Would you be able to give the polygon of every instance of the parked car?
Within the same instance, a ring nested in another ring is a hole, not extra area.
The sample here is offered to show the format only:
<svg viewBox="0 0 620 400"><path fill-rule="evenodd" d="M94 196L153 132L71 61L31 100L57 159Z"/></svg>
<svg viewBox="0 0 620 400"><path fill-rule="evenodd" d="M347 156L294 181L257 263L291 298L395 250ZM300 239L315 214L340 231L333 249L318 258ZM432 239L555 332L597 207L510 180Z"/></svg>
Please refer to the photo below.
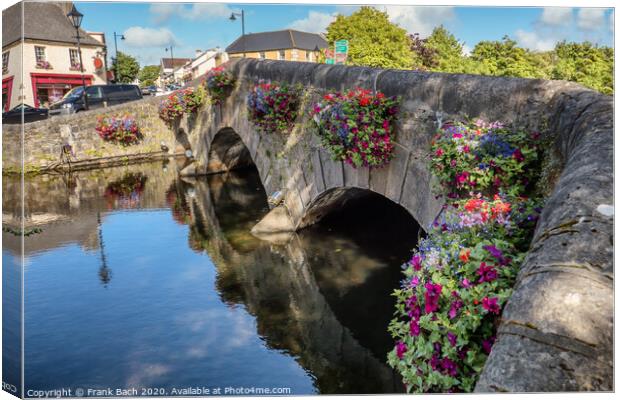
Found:
<svg viewBox="0 0 620 400"><path fill-rule="evenodd" d="M2 112L2 124L20 124L22 121L22 110L24 117L24 123L36 121L46 119L48 118L48 109L44 108L36 108L26 104L21 104L6 112Z"/></svg>
<svg viewBox="0 0 620 400"><path fill-rule="evenodd" d="M141 91L142 95L156 95L157 89L158 88L154 85L149 85L151 86L148 86L141 88Z"/></svg>
<svg viewBox="0 0 620 400"><path fill-rule="evenodd" d="M96 109L141 99L142 95L141 91L137 85L123 84L115 84L111 85L93 85L86 87L86 101L88 104L88 109ZM52 116L79 112L85 110L84 91L81 86L75 88L70 91L59 101L50 105L49 115Z"/></svg>

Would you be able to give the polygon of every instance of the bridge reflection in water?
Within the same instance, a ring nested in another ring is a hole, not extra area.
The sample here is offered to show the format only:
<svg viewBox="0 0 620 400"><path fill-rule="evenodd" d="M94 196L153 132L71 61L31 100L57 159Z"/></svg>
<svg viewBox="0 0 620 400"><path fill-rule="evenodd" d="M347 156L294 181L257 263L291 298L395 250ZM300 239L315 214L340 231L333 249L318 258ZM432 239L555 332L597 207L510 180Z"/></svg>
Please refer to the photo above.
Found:
<svg viewBox="0 0 620 400"><path fill-rule="evenodd" d="M370 195L352 200L340 213L325 217L320 223L295 234L287 244L273 245L250 236L250 228L268 212L266 195L254 168L195 179L181 179L159 163L110 169L94 178L84 173L71 177L70 183L60 178L35 178L29 181L30 195L26 224L37 224L44 232L26 238L26 388L85 387L164 387L200 386L291 387L293 393L386 393L403 391L398 379L384 361L391 344L386 328L394 308L390 293L400 280L400 267L414 245L418 227L405 210L385 205L387 200ZM4 232L5 261L12 259L13 238ZM10 204L5 202L5 223L12 218Z"/></svg>

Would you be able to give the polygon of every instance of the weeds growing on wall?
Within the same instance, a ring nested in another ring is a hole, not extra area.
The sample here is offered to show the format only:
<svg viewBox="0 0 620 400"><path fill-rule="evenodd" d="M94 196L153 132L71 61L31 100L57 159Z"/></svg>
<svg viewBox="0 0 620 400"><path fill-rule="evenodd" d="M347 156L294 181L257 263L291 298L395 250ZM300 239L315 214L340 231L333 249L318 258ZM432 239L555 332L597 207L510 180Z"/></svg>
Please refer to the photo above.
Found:
<svg viewBox="0 0 620 400"><path fill-rule="evenodd" d="M95 128L101 138L106 141L120 144L126 146L138 143L142 138L142 134L134 116L126 115L122 117L109 117L99 116L97 119L97 124Z"/></svg>
<svg viewBox="0 0 620 400"><path fill-rule="evenodd" d="M182 117L183 114L190 114L196 112L199 107L203 104L205 95L203 87L194 88L189 86L189 88L178 90L172 93L162 100L159 106L159 117L170 126L175 121Z"/></svg>
<svg viewBox="0 0 620 400"><path fill-rule="evenodd" d="M234 86L236 80L230 71L225 70L224 67L220 66L212 69L208 72L203 84L206 88L212 104L220 104L225 99L227 95Z"/></svg>
<svg viewBox="0 0 620 400"><path fill-rule="evenodd" d="M261 133L288 133L290 132L297 117L302 89L299 85L293 86L278 82L267 83L261 82L253 87L247 98L248 117L253 124L259 129Z"/></svg>
<svg viewBox="0 0 620 400"><path fill-rule="evenodd" d="M397 298L395 317L390 324L389 331L396 341L394 349L388 354L388 361L401 375L409 392L447 392L472 391L494 342L501 310L511 295L517 272L526 252L541 209L541 199L527 197L535 186L539 162L542 152L537 133L516 132L505 128L499 123L488 124L479 120L469 124L448 123L441 128L432 145L431 168L448 200L440 216L429 229L427 237L420 242L410 261L403 266L405 278L394 294Z"/></svg>
<svg viewBox="0 0 620 400"><path fill-rule="evenodd" d="M381 92L373 93L369 90L358 88L344 93L337 92L325 95L322 102L315 104L313 110L313 119L317 126L322 145L328 150L334 160L342 161L354 167L379 167L387 165L393 157L394 124L399 108L399 101L397 97L387 97Z"/></svg>

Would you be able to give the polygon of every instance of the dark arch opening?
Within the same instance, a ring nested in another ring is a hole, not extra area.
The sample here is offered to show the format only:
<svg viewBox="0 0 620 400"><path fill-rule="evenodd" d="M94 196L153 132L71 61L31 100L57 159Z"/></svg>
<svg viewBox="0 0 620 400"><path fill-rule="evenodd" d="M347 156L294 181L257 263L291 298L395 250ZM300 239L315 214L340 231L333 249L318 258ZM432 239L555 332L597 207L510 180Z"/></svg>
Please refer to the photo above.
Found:
<svg viewBox="0 0 620 400"><path fill-rule="evenodd" d="M218 173L247 168L255 165L248 149L243 142L240 136L231 128L222 128L215 136L211 144L208 156L208 161L206 170L208 174Z"/></svg>
<svg viewBox="0 0 620 400"><path fill-rule="evenodd" d="M391 294L394 289L398 288L403 277L400 267L410 259L412 250L417 244L421 230L417 222L405 208L383 196L369 190L354 188L339 188L328 192L311 205L309 213L314 223L299 232L307 252L310 266L320 289L338 320L351 331L354 337L380 360L384 360L388 351L393 347L393 341L386 330L394 311L395 299Z"/></svg>

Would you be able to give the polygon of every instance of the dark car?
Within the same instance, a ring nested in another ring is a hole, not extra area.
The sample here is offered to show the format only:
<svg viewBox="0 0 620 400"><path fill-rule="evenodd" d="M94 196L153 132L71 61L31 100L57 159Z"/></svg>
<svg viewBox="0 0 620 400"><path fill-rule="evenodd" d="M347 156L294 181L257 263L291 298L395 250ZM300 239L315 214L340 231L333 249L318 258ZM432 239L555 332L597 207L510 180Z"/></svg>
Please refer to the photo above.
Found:
<svg viewBox="0 0 620 400"><path fill-rule="evenodd" d="M115 84L113 85L94 85L86 87L86 99L84 99L84 91L82 87L76 87L69 92L59 101L50 105L50 116L80 112L86 109L85 101L90 109L96 109L141 99L142 95L141 91L137 85L123 84Z"/></svg>
<svg viewBox="0 0 620 400"><path fill-rule="evenodd" d="M2 124L18 124L22 122L22 112L23 110L24 122L25 123L46 119L48 118L48 109L42 108L37 108L30 106L26 104L21 104L6 112L2 112Z"/></svg>
<svg viewBox="0 0 620 400"><path fill-rule="evenodd" d="M157 91L157 87L155 85L151 85L149 86L148 86L141 88L141 91L143 95L155 95Z"/></svg>

